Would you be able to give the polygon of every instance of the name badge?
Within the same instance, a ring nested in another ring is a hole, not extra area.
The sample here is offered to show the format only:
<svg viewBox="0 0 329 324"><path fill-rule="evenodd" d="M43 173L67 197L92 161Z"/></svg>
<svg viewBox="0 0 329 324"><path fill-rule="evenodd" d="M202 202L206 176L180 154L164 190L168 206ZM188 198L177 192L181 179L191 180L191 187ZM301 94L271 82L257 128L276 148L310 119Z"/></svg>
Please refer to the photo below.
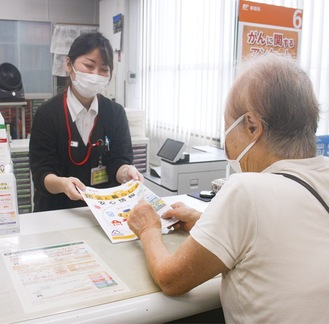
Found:
<svg viewBox="0 0 329 324"><path fill-rule="evenodd" d="M108 182L108 176L107 171L105 166L99 166L95 168L92 168L91 171L91 185L96 185Z"/></svg>
<svg viewBox="0 0 329 324"><path fill-rule="evenodd" d="M70 146L73 147L78 147L78 142L76 141L71 141Z"/></svg>

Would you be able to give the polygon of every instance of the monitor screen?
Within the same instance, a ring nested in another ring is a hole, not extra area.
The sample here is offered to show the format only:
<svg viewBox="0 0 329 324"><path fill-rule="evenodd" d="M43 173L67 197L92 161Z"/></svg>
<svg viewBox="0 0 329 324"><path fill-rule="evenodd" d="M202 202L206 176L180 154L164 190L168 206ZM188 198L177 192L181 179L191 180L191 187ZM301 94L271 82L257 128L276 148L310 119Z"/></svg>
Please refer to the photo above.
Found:
<svg viewBox="0 0 329 324"><path fill-rule="evenodd" d="M166 139L166 140L162 146L157 154L160 157L164 159L169 161L174 162L178 161L181 157L185 148L185 143L178 141L170 139Z"/></svg>

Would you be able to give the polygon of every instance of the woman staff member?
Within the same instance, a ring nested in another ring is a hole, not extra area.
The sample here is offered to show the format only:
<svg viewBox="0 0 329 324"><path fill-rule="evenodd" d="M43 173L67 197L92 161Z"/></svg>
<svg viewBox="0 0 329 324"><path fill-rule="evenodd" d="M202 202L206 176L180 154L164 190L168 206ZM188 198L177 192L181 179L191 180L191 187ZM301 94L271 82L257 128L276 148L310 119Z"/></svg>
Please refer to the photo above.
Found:
<svg viewBox="0 0 329 324"><path fill-rule="evenodd" d="M122 106L99 94L107 85L112 76L113 66L113 50L108 40L100 32L83 34L73 41L66 60L66 69L71 81L67 91L54 97L42 105L35 114L31 131L30 146L30 165L35 188L34 201L34 211L42 211L77 207L86 205L76 188L83 189L87 186L101 188L115 186L132 179L143 180L143 176L132 166L133 156L131 138L126 115Z"/></svg>
<svg viewBox="0 0 329 324"><path fill-rule="evenodd" d="M301 178L312 186L328 204L329 163L327 158L316 155L316 132L319 115L319 107L309 79L296 63L288 59L270 55L258 59L237 78L229 94L225 112L226 135L225 148L231 164L237 173L232 175L217 194L203 214L180 203L175 204L165 217L175 217L181 221L175 226L189 231L190 235L177 251L171 255L163 244L159 219L150 206L143 201L135 208L128 219L128 225L140 237L150 271L156 283L170 296L184 293L222 272L222 280L220 296L226 323L326 323L329 317L329 217L327 208L308 190L299 182ZM296 181L285 176L296 176Z"/></svg>

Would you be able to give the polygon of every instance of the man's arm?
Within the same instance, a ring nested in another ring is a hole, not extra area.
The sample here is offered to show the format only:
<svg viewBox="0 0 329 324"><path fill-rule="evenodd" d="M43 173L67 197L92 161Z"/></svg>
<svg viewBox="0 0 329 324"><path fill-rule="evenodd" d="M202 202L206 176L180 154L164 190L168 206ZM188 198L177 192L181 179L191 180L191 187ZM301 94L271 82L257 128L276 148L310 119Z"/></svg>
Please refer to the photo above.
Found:
<svg viewBox="0 0 329 324"><path fill-rule="evenodd" d="M228 270L221 260L189 236L173 255L169 253L162 240L161 225L159 217L154 211L151 206L142 200L134 209L128 219L128 225L141 240L149 270L153 278L158 285L166 294L174 296L182 294L188 291L220 273Z"/></svg>

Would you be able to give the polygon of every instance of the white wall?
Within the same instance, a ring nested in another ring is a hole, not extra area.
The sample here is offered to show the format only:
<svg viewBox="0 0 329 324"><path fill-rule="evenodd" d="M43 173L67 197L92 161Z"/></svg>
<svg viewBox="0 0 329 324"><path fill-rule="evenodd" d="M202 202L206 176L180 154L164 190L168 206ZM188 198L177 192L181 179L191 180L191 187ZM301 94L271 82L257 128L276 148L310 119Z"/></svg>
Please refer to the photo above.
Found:
<svg viewBox="0 0 329 324"><path fill-rule="evenodd" d="M138 44L140 40L138 23L137 19L138 15L138 1L134 0L0 0L0 19L39 21L48 21L52 23L87 24L95 24L100 26L100 30L110 41L114 38L113 29L113 16L120 13L124 15L123 38L121 57L121 61L118 60L118 53L115 53L114 62L114 73L109 87L106 92L107 97L114 98L119 103L126 107L136 110L142 109L139 104L140 96L140 73L138 69L140 56L138 50ZM128 72L136 73L136 83L128 83Z"/></svg>
<svg viewBox="0 0 329 324"><path fill-rule="evenodd" d="M119 62L119 56L117 52L114 55L114 69L112 79L106 95L111 98L115 97L116 101L126 107L136 110L140 110L139 101L140 78L139 71L137 71L139 56L137 52L137 42L139 41L137 23L138 9L137 5L138 1L132 0L100 0L99 7L99 16L100 32L113 43L114 38L113 27L113 16L120 14L124 15L123 36L121 58ZM129 83L128 78L128 72L135 72L137 77L135 83Z"/></svg>
<svg viewBox="0 0 329 324"><path fill-rule="evenodd" d="M141 69L140 71L141 63L140 50L141 34L138 17L139 15L139 1L133 0L127 0L126 20L127 22L125 37L127 49L126 58L126 78L129 72L132 72L136 74L136 78L135 83L130 83L127 79L126 86L126 107L139 110L143 110L140 105L141 93Z"/></svg>
<svg viewBox="0 0 329 324"><path fill-rule="evenodd" d="M99 0L0 0L0 19L20 20L41 21L47 21L55 23L99 24Z"/></svg>

